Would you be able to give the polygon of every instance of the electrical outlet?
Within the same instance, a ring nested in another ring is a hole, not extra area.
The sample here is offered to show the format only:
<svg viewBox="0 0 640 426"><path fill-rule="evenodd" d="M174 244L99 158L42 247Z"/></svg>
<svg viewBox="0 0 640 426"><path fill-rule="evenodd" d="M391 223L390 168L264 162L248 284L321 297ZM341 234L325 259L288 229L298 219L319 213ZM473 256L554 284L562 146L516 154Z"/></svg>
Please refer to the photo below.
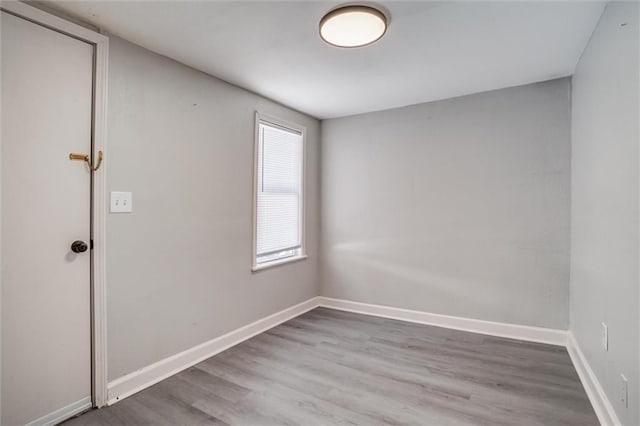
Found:
<svg viewBox="0 0 640 426"><path fill-rule="evenodd" d="M608 351L608 327L603 321L602 323L602 334L601 336L602 346L605 351Z"/></svg>
<svg viewBox="0 0 640 426"><path fill-rule="evenodd" d="M621 374L620 391L620 401L621 403L624 408L628 408L628 381L624 374Z"/></svg>

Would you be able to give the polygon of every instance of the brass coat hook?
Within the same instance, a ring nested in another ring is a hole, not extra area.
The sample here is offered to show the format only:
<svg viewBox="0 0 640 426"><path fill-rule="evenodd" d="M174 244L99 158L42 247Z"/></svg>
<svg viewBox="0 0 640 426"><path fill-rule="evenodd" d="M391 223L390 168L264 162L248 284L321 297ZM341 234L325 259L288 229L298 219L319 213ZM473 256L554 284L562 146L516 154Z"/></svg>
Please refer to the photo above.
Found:
<svg viewBox="0 0 640 426"><path fill-rule="evenodd" d="M69 159L71 160L84 161L87 165L91 171L97 171L100 167L102 163L103 159L103 153L102 151L98 151L98 162L96 166L92 166L90 158L91 157L87 154L70 153L69 155Z"/></svg>

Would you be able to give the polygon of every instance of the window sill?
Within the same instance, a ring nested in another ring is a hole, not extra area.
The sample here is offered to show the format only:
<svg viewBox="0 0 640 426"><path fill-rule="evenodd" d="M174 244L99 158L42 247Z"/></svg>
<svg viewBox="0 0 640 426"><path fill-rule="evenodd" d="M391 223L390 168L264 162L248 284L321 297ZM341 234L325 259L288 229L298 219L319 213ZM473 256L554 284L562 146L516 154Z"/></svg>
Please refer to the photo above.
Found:
<svg viewBox="0 0 640 426"><path fill-rule="evenodd" d="M303 260L309 257L306 255L300 255L296 256L277 260L258 265L252 267L252 272L256 272L278 266Z"/></svg>

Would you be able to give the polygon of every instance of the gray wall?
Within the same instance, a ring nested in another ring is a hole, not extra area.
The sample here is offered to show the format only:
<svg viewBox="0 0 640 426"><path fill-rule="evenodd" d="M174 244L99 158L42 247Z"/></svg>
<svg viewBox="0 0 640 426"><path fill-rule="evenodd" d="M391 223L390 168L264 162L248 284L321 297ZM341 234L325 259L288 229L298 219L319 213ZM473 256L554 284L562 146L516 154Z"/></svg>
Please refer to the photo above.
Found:
<svg viewBox="0 0 640 426"><path fill-rule="evenodd" d="M370 303L494 321L564 329L568 329L570 173L570 79L562 79L419 105L325 121L322 125L322 295Z"/></svg>
<svg viewBox="0 0 640 426"><path fill-rule="evenodd" d="M638 255L638 205L639 107L638 100L639 56L638 4L611 2L607 7L578 65L573 81L572 114L572 167L571 328L581 348L623 423L628 425L640 423L638 412L638 310ZM630 384L630 407L626 410L619 402L620 373L628 377ZM601 322L607 323L609 330L609 349L606 353L601 345Z"/></svg>
<svg viewBox="0 0 640 426"><path fill-rule="evenodd" d="M318 290L319 128L318 121L112 36L110 44L107 167L107 191L133 191L133 214L108 214L107 233L108 376L111 380L317 295ZM254 114L256 110L306 126L308 130L306 195L307 199L307 240L309 259L252 274L252 195L254 132Z"/></svg>

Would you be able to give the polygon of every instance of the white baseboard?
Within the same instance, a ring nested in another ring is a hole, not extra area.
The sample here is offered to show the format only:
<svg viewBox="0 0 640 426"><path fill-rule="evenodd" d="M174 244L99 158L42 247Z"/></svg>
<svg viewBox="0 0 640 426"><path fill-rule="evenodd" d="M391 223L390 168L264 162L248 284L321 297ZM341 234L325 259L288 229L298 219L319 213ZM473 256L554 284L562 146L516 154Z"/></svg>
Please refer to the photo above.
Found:
<svg viewBox="0 0 640 426"><path fill-rule="evenodd" d="M112 381L108 385L108 406L124 398L140 391L156 383L252 337L317 307L319 298L315 297L297 305L290 307L221 336L162 360Z"/></svg>
<svg viewBox="0 0 640 426"><path fill-rule="evenodd" d="M379 305L369 304L325 297L319 297L319 304L324 307L357 313L429 325L501 337L561 346L565 346L567 341L567 331L563 330L543 328L480 320L425 312Z"/></svg>
<svg viewBox="0 0 640 426"><path fill-rule="evenodd" d="M320 306L340 310L417 323L495 336L568 347L569 353L586 391L602 425L615 425L620 424L595 376L588 365L571 334L563 330L551 329L480 320L350 301L318 296L259 320L224 335L162 360L110 382L108 386L108 405L113 404L158 382L248 339L282 323Z"/></svg>
<svg viewBox="0 0 640 426"><path fill-rule="evenodd" d="M51 426L56 425L92 407L91 397L86 397L65 407L59 409L27 424L26 426Z"/></svg>
<svg viewBox="0 0 640 426"><path fill-rule="evenodd" d="M575 368L597 416L602 426L609 426L622 425L611 403L605 393L596 376L580 348L572 332L568 331L567 349Z"/></svg>

